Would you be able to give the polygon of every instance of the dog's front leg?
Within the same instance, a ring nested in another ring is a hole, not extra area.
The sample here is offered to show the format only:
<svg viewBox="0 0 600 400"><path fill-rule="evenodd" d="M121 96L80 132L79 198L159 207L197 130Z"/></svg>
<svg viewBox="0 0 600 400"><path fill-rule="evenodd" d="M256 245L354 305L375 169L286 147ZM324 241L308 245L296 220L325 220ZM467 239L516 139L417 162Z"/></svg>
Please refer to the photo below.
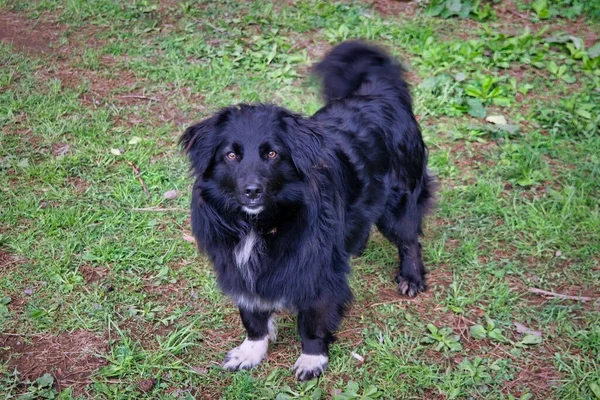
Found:
<svg viewBox="0 0 600 400"><path fill-rule="evenodd" d="M240 315L247 332L247 336L241 345L228 352L223 363L223 367L229 370L248 369L258 365L266 355L268 346L269 339L275 340L276 331L271 311L252 311L239 306Z"/></svg>
<svg viewBox="0 0 600 400"><path fill-rule="evenodd" d="M325 370L328 364L328 352L329 344L334 341L334 337L333 333L336 329L343 315L343 307L338 306L334 299L329 302L322 302L321 305L304 310L299 311L298 316L298 329L302 342L302 354L295 363L294 368L297 379L303 381L309 380L320 376Z"/></svg>

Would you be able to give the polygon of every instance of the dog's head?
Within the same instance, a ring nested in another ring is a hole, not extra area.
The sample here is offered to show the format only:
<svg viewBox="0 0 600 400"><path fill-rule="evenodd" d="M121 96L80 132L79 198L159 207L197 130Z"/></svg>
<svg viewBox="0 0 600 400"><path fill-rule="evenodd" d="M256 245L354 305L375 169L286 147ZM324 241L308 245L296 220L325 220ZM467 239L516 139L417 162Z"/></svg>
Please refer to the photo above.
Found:
<svg viewBox="0 0 600 400"><path fill-rule="evenodd" d="M264 212L268 214L287 204L301 203L306 189L305 182L310 181L311 170L317 162L321 145L319 136L308 121L281 108L269 105L242 105L226 108L209 118L189 127L180 139L180 144L190 159L193 172L202 191L202 197L227 212L242 212L248 215L256 216Z"/></svg>

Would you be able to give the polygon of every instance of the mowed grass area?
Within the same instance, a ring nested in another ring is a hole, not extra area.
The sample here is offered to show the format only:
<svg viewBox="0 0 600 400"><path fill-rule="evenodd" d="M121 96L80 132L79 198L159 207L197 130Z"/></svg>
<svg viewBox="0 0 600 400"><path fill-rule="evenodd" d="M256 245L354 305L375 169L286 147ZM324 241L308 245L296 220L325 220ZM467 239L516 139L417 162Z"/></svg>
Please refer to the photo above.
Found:
<svg viewBox="0 0 600 400"><path fill-rule="evenodd" d="M463 1L432 0L426 9L413 2L336 3L302 0L297 2L56 0L24 1L0 0L0 392L7 398L288 399L452 399L600 399L600 83L599 6L581 0L494 1L470 10ZM428 218L422 248L429 272L429 291L412 300L397 295L393 279L398 257L393 247L374 231L364 256L353 260L352 286L357 299L333 346L328 373L319 380L297 385L290 370L300 350L293 316L279 316L279 339L271 345L268 359L252 371L224 372L219 365L226 352L244 338L235 307L218 292L210 265L190 241L188 208L191 179L176 143L185 126L230 103L269 101L309 115L321 106L317 84L309 78L309 67L333 45L349 37L377 41L405 61L424 137L430 149L430 166L440 180L437 210ZM539 289L565 296L542 296L529 290Z"/></svg>

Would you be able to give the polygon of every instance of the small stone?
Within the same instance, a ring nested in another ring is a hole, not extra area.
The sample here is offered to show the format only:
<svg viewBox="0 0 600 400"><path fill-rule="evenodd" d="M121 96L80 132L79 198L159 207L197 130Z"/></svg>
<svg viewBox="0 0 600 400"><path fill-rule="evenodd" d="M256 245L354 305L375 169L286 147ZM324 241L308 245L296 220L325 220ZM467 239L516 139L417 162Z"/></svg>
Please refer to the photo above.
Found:
<svg viewBox="0 0 600 400"><path fill-rule="evenodd" d="M167 199L173 199L177 197L178 195L178 191L173 189L174 190L170 190L164 193L164 198Z"/></svg>

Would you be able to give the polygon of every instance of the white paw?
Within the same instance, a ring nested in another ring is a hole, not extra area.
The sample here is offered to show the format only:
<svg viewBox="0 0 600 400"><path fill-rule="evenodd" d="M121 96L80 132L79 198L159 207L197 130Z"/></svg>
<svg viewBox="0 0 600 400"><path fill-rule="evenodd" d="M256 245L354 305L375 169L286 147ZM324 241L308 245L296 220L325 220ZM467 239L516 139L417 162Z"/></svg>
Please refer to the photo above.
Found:
<svg viewBox="0 0 600 400"><path fill-rule="evenodd" d="M298 380L304 381L316 378L322 374L325 370L328 364L328 357L325 355L311 355L302 353L296 362L294 366L295 375Z"/></svg>
<svg viewBox="0 0 600 400"><path fill-rule="evenodd" d="M253 340L245 339L241 345L228 352L223 363L223 368L234 371L240 369L249 369L259 364L267 353L268 343L268 337L264 337L263 339L257 340Z"/></svg>

